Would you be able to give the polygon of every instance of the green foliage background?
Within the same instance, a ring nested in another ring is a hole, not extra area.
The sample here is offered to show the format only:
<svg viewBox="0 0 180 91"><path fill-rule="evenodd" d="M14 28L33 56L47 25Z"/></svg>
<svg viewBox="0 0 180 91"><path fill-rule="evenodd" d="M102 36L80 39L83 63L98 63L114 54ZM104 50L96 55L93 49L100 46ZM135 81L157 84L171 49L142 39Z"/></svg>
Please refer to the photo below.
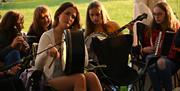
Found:
<svg viewBox="0 0 180 91"><path fill-rule="evenodd" d="M86 9L88 5L88 3L92 0L9 0L9 2L1 3L0 4L0 15L3 16L7 11L12 10L16 10L23 14L25 16L24 29L23 31L27 31L32 21L33 13L34 10L38 5L43 4L48 5L51 11L53 17L55 11L59 6L61 4L64 2L68 1L72 1L72 2L76 3L80 11L81 19L81 21L84 27L85 23L85 21ZM132 20L133 14L133 4L134 0L99 0L102 1L110 16L112 20L113 20L119 23L120 26L122 26L126 24ZM177 15L179 18L180 16L180 9L179 11L180 4L180 0L167 0L170 4L172 7L174 11Z"/></svg>

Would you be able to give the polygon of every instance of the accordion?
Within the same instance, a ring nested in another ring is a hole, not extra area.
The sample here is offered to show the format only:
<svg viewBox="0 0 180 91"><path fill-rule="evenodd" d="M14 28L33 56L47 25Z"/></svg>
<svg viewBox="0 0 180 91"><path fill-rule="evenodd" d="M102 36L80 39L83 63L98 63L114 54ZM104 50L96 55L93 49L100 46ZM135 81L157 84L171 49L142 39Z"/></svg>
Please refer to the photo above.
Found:
<svg viewBox="0 0 180 91"><path fill-rule="evenodd" d="M172 55L170 53L172 50L173 45L174 47L174 40L175 32L170 31L162 32L163 31L159 32L159 35L156 42L155 47L155 55L157 56L164 55L162 56L167 56Z"/></svg>

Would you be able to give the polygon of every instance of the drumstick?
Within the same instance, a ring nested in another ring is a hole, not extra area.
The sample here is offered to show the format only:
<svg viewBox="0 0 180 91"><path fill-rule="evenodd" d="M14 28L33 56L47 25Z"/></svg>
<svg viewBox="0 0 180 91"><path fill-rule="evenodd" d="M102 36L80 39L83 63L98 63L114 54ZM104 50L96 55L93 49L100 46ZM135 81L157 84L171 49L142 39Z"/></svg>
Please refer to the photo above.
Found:
<svg viewBox="0 0 180 91"><path fill-rule="evenodd" d="M53 59L50 64L48 68L50 69L56 58L57 57L53 57Z"/></svg>
<svg viewBox="0 0 180 91"><path fill-rule="evenodd" d="M50 69L54 61L55 61L56 57L53 57L53 59L48 68ZM59 50L62 48L59 48L58 51L59 53ZM60 55L60 57L61 57L61 56ZM60 59L60 58L59 57L59 59Z"/></svg>

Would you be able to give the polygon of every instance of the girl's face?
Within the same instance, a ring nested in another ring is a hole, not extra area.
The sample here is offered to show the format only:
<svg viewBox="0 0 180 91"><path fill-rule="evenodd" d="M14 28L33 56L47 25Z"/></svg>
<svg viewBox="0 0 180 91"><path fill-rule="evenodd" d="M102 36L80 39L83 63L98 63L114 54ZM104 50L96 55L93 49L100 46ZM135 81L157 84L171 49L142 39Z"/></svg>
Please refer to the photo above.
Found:
<svg viewBox="0 0 180 91"><path fill-rule="evenodd" d="M62 28L65 29L69 28L73 23L76 18L77 14L76 8L75 10L73 7L70 7L68 8L62 12L59 16L59 26L60 24Z"/></svg>
<svg viewBox="0 0 180 91"><path fill-rule="evenodd" d="M89 16L91 20L94 24L102 24L102 17L101 10L98 8L92 8L90 9L89 10Z"/></svg>
<svg viewBox="0 0 180 91"><path fill-rule="evenodd" d="M163 23L165 19L165 11L164 11L160 8L159 7L155 7L153 10L153 15L155 19L155 21L159 24Z"/></svg>
<svg viewBox="0 0 180 91"><path fill-rule="evenodd" d="M41 26L46 27L46 28L50 25L51 21L51 18L49 12L45 12L40 15L41 17L40 18Z"/></svg>

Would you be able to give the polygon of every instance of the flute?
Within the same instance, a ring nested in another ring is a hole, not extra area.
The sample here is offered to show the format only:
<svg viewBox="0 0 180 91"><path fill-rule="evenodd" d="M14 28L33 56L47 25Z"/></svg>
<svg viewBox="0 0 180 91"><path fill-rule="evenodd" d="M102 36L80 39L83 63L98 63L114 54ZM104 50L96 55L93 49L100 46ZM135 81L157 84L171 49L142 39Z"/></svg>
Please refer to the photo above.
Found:
<svg viewBox="0 0 180 91"><path fill-rule="evenodd" d="M17 36L22 36L24 39L23 43L18 45L17 48L18 49L22 51L26 52L30 47L26 40L26 35L21 33L21 32L16 29L17 33Z"/></svg>

